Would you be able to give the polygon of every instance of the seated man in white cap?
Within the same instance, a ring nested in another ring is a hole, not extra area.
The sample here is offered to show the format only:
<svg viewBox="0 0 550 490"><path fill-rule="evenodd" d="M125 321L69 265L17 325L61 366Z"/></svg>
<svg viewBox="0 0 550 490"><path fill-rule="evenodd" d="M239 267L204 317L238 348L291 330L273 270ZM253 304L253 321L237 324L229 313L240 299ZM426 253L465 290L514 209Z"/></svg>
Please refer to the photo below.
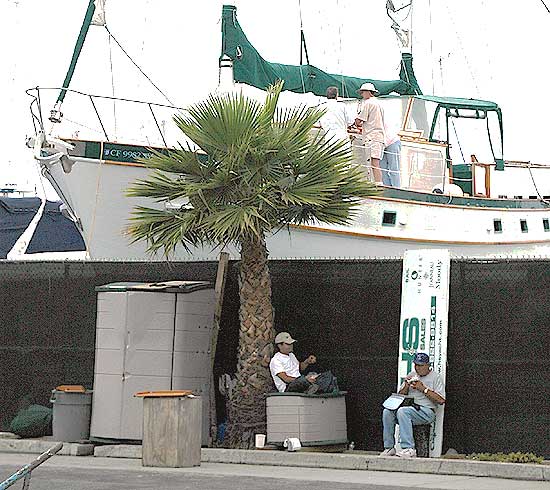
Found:
<svg viewBox="0 0 550 490"><path fill-rule="evenodd" d="M280 332L275 338L275 343L278 349L270 362L270 371L276 387L279 392L298 392L310 394L316 393L319 388L315 381L318 375L314 374L302 375L300 371L305 371L309 366L316 363L316 357L313 355L308 356L304 361L299 362L293 352L293 344L297 341L287 332Z"/></svg>
<svg viewBox="0 0 550 490"><path fill-rule="evenodd" d="M376 98L379 93L373 83L363 83L358 91L363 100L361 101L355 123L357 127L361 127L365 145L370 151L371 165L375 182L382 184L382 177L380 169L380 162L384 153L386 139L385 130L384 115L383 110Z"/></svg>

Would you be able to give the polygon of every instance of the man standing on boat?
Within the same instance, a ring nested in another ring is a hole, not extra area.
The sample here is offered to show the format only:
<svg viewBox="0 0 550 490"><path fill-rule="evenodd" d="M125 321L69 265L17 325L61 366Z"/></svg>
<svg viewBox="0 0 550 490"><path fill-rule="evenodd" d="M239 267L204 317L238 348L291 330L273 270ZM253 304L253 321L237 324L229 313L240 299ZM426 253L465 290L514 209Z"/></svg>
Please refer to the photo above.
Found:
<svg viewBox="0 0 550 490"><path fill-rule="evenodd" d="M321 107L327 110L319 121L322 128L325 132L325 139L332 139L343 140L347 142L349 148L351 147L350 140L348 133L348 127L352 125L354 121L353 117L347 109L344 103L337 100L338 96L338 89L335 85L327 88L326 94L327 100Z"/></svg>
<svg viewBox="0 0 550 490"><path fill-rule="evenodd" d="M384 116L383 110L376 98L379 94L373 83L368 82L361 85L358 91L362 98L357 116L355 120L356 127L362 127L362 134L364 138L364 145L370 152L371 165L373 170L374 180L378 183L382 183L382 178L380 170L380 161L383 156L386 143Z"/></svg>
<svg viewBox="0 0 550 490"><path fill-rule="evenodd" d="M385 131L386 136L384 153L380 162L383 184L387 186L400 187L400 164L401 142L397 132L393 131L386 126Z"/></svg>

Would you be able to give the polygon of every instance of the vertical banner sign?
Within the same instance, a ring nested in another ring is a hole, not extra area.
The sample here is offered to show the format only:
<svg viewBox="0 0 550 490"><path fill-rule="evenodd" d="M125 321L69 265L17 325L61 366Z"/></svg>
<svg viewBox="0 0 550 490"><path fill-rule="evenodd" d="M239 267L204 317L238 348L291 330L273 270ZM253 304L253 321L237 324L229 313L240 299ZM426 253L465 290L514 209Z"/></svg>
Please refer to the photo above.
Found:
<svg viewBox="0 0 550 490"><path fill-rule="evenodd" d="M450 256L449 250L433 249L413 250L405 252L403 264L400 337L398 365L398 387L403 383L403 379L414 369L412 360L415 353L420 352L429 354L432 367L446 381L449 286ZM436 420L432 427L430 442L430 457L440 457L442 449L444 406L439 406L436 411Z"/></svg>

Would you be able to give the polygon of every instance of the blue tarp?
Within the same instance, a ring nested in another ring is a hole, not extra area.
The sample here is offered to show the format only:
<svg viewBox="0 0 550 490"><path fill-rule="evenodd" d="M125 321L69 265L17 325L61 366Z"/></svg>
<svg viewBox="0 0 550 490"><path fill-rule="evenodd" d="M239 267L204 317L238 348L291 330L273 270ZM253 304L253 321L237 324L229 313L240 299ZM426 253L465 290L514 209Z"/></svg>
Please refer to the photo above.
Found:
<svg viewBox="0 0 550 490"><path fill-rule="evenodd" d="M62 202L47 201L43 215L39 222L32 239L27 249L27 253L55 252L64 251L85 251L85 245L81 235L73 222L62 215L59 209ZM6 259L7 255L18 239L28 226L39 209L41 202L40 198L35 197L31 198L0 198L0 259Z"/></svg>

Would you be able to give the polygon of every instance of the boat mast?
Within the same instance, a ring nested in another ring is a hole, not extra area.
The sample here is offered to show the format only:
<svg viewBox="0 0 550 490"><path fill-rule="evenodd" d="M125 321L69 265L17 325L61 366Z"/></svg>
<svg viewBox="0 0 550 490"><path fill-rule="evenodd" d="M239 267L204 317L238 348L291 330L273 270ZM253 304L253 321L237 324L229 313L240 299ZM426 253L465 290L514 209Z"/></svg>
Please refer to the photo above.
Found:
<svg viewBox="0 0 550 490"><path fill-rule="evenodd" d="M223 55L220 59L219 64L219 79L218 92L232 92L234 88L233 60L227 55Z"/></svg>

